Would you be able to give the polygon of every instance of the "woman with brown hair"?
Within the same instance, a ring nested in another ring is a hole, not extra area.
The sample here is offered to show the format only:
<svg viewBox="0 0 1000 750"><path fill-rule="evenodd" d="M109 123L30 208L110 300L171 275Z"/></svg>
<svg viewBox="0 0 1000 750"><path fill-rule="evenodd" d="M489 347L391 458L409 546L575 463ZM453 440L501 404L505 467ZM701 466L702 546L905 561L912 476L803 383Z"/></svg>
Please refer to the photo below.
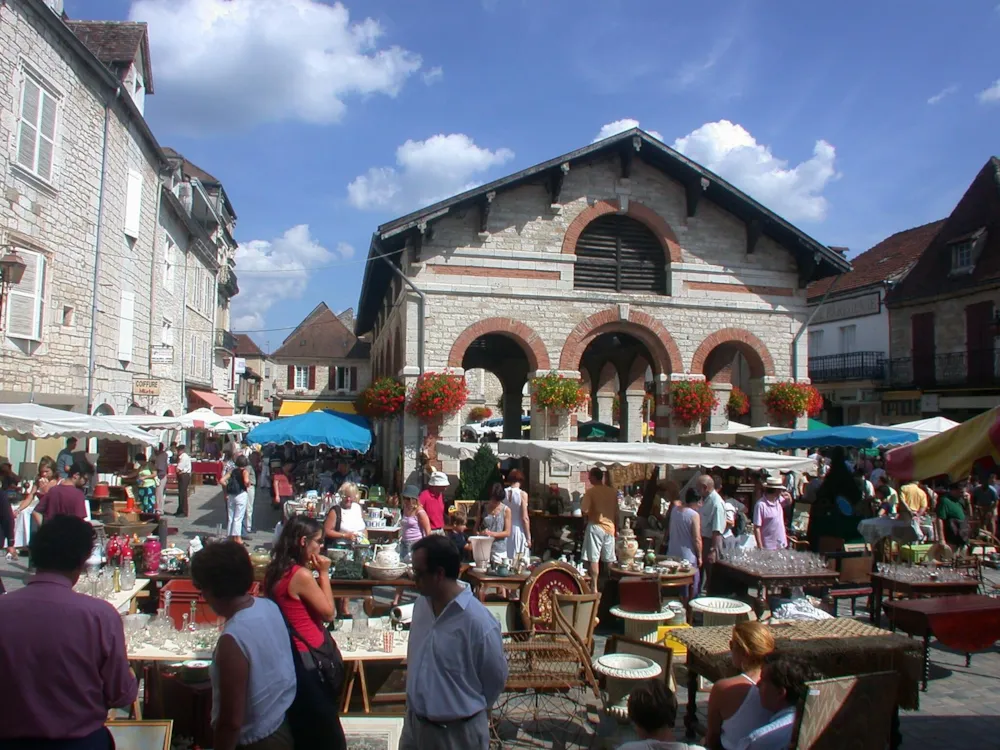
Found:
<svg viewBox="0 0 1000 750"><path fill-rule="evenodd" d="M520 488L525 479L523 473L517 469L512 469L507 476L508 485L505 496L505 504L511 509L511 525L510 534L507 540L507 558L513 561L520 555L526 560L530 555L531 539L530 522L528 510L528 494Z"/></svg>
<svg viewBox="0 0 1000 750"><path fill-rule="evenodd" d="M757 621L739 623L734 626L730 646L733 665L741 672L738 676L722 680L714 684L709 697L705 746L711 750L735 750L740 740L769 720L771 712L761 706L757 685L765 659L774 649L775 644L771 628Z"/></svg>
<svg viewBox="0 0 1000 750"><path fill-rule="evenodd" d="M506 495L505 489L501 483L497 482L492 485L489 499L483 511L481 534L493 539L490 560L491 564L498 565L507 561L507 540L511 532L511 508L504 503Z"/></svg>
<svg viewBox="0 0 1000 750"><path fill-rule="evenodd" d="M14 509L15 527L15 546L20 550L28 548L32 532L32 512L40 499L44 496L50 487L58 483L56 476L56 463L51 457L45 456L39 461L36 479L31 488L17 508Z"/></svg>

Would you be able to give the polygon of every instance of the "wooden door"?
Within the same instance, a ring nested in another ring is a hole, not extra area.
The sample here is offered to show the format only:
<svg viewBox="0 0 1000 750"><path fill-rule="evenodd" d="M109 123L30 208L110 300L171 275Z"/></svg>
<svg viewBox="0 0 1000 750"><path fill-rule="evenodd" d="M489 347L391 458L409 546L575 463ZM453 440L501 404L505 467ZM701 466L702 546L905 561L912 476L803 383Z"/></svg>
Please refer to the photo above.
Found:
<svg viewBox="0 0 1000 750"><path fill-rule="evenodd" d="M968 385L990 385L994 378L994 357L993 302L988 300L965 307L966 323L967 375Z"/></svg>
<svg viewBox="0 0 1000 750"><path fill-rule="evenodd" d="M935 381L935 321L933 312L914 314L911 318L913 373L915 384L919 386L933 385Z"/></svg>

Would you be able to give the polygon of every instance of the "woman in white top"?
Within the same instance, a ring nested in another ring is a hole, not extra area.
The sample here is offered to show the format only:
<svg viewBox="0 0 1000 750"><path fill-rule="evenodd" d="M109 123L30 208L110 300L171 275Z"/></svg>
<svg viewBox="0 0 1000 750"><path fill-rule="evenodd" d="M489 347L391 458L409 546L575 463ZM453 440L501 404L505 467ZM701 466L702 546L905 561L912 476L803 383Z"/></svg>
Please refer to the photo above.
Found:
<svg viewBox="0 0 1000 750"><path fill-rule="evenodd" d="M254 580L253 567L246 549L233 539L208 545L193 556L191 563L192 580L213 610L226 621L214 653L211 669L213 696L212 707L213 747L222 750L251 746L260 750L292 750L294 740L285 716L296 696L297 684L289 634L278 605L268 599L253 597L249 592Z"/></svg>
<svg viewBox="0 0 1000 750"><path fill-rule="evenodd" d="M530 555L531 541L530 523L528 511L528 494L520 488L525 479L523 473L515 468L508 473L509 486L506 490L505 503L511 510L511 525L510 534L507 540L507 558L513 561L519 554L526 559Z"/></svg>
<svg viewBox="0 0 1000 750"><path fill-rule="evenodd" d="M757 621L737 623L733 629L730 646L733 665L741 672L738 676L718 681L714 684L709 697L705 746L711 750L735 750L742 739L768 721L773 713L762 707L756 685L766 656L774 650L774 639L769 627Z"/></svg>
<svg viewBox="0 0 1000 750"><path fill-rule="evenodd" d="M353 542L365 536L366 526L362 509L359 500L359 492L357 486L350 482L344 482L339 488L340 504L333 507L328 514L324 522L324 535L326 540L345 540L349 542ZM339 613L342 617L348 614L348 599L341 597L337 599Z"/></svg>
<svg viewBox="0 0 1000 750"><path fill-rule="evenodd" d="M55 477L55 462L51 457L45 456L39 461L37 478L19 506L14 509L15 523L15 548L24 549L29 547L32 528L32 512L39 501L50 487L59 482Z"/></svg>

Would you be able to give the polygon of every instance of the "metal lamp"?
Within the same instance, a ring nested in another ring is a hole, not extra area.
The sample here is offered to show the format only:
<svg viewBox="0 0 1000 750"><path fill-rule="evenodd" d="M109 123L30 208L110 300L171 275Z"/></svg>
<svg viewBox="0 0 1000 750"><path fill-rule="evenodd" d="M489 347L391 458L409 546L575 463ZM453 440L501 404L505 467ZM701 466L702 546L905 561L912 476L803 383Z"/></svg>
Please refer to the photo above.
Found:
<svg viewBox="0 0 1000 750"><path fill-rule="evenodd" d="M4 325L3 307L11 286L20 284L27 265L14 249L8 247L0 258L0 331Z"/></svg>

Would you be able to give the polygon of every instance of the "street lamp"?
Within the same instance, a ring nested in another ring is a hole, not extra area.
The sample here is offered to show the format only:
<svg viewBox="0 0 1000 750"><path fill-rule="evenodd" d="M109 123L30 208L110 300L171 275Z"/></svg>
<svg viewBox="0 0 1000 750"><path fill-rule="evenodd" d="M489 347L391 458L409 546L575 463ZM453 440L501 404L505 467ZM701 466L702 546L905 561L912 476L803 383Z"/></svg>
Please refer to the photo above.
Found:
<svg viewBox="0 0 1000 750"><path fill-rule="evenodd" d="M18 285L21 281L27 265L14 249L8 246L0 257L0 332L4 326L4 304L11 286Z"/></svg>

